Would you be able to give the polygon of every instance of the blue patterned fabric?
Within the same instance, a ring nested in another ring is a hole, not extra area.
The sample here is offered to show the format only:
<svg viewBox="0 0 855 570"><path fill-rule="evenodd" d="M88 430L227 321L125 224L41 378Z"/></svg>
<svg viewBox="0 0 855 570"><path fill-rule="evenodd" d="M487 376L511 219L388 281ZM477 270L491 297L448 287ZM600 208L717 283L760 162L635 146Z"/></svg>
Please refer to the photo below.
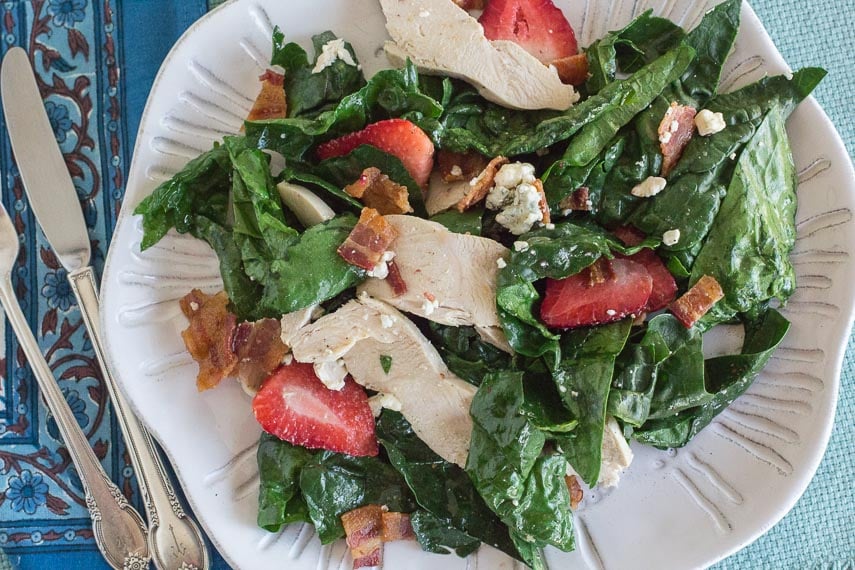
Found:
<svg viewBox="0 0 855 570"><path fill-rule="evenodd" d="M0 3L0 54L17 44L28 50L38 74L45 106L80 197L91 236L94 264L99 271L117 217L138 123L152 81L164 56L181 33L210 7L203 0L14 0ZM80 483L58 437L56 426L39 399L35 383L9 327L0 326L0 337L5 332L5 356L0 363L0 548L9 555L13 567L23 570L53 568L98 570L107 568L94 546ZM139 509L139 491L87 339L64 274L36 226L24 195L6 136L0 136L0 169L3 201L21 235L21 253L13 280L22 306L77 418L105 468ZM791 514L755 544L720 564L720 568L839 568L855 566L855 507L852 474L855 434L853 430L855 361L850 343L834 434L829 452L809 490ZM828 0L811 1L808 14L800 0L755 0L755 8L794 65L823 64L833 72L816 94L839 127L851 153L855 144L855 122L849 115L855 86L849 68L855 44L849 25L855 20L855 2ZM214 552L214 569L229 568Z"/></svg>

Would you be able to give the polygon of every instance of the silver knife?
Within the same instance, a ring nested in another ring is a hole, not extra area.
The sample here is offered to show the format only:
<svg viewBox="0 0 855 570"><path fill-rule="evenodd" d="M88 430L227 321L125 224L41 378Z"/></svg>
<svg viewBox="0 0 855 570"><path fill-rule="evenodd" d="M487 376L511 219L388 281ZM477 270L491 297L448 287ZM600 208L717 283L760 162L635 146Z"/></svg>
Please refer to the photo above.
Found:
<svg viewBox="0 0 855 570"><path fill-rule="evenodd" d="M78 197L49 123L27 54L21 48L12 48L6 53L0 74L0 87L9 135L30 205L57 257L66 270L99 363L136 472L149 523L148 543L156 567L166 570L199 570L209 568L208 552L198 526L184 511L176 495L150 436L132 412L110 371L105 355L100 328L98 291L90 261L90 244Z"/></svg>

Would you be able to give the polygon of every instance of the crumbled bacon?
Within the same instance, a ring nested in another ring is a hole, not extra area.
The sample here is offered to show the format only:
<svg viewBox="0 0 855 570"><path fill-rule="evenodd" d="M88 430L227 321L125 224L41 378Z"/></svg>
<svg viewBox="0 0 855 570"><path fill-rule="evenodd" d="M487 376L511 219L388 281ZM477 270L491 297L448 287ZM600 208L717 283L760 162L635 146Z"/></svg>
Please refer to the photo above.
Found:
<svg viewBox="0 0 855 570"><path fill-rule="evenodd" d="M340 256L348 263L369 271L375 268L391 243L397 237L398 233L392 225L388 223L378 211L372 208L366 207L362 211L358 222L337 251Z"/></svg>
<svg viewBox="0 0 855 570"><path fill-rule="evenodd" d="M409 202L408 189L404 186L396 183L374 166L365 169L357 180L344 188L345 192L351 196L362 201L365 206L377 210L381 215L398 214L406 214L414 211Z"/></svg>
<svg viewBox="0 0 855 570"><path fill-rule="evenodd" d="M261 84L261 90L254 103L246 119L250 121L283 118L287 117L287 107L285 91L283 86L284 82L284 76L271 70L267 70L264 74L259 77Z"/></svg>
<svg viewBox="0 0 855 570"><path fill-rule="evenodd" d="M613 230L614 235L627 246L631 247L636 246L643 242L645 238L645 234L633 226L625 225L626 226L621 226Z"/></svg>
<svg viewBox="0 0 855 570"><path fill-rule="evenodd" d="M382 565L383 553L383 507L376 505L367 505L345 513L340 518L346 534L346 542L351 551L354 569L366 567L378 567Z"/></svg>
<svg viewBox="0 0 855 570"><path fill-rule="evenodd" d="M692 137L695 129L694 118L697 112L695 108L672 102L665 114L658 127L658 132L661 152L663 156L663 161L661 169L661 176L666 177L675 166Z"/></svg>
<svg viewBox="0 0 855 570"><path fill-rule="evenodd" d="M388 272L386 282L390 285L395 297L399 297L403 295L407 292L407 285L403 278L401 271L394 260L387 262Z"/></svg>
<svg viewBox="0 0 855 570"><path fill-rule="evenodd" d="M591 206L590 195L588 187L583 186L578 188L559 202L559 208L563 211L591 211Z"/></svg>
<svg viewBox="0 0 855 570"><path fill-rule="evenodd" d="M685 327L689 328L709 311L724 295L722 288L715 278L705 274L682 296L670 305L670 309L673 314Z"/></svg>
<svg viewBox="0 0 855 570"><path fill-rule="evenodd" d="M537 190L540 196L539 207L542 214L541 224L547 224L551 223L551 217L546 195L541 179L536 179L532 184Z"/></svg>
<svg viewBox="0 0 855 570"><path fill-rule="evenodd" d="M454 182L458 181L469 180L481 173L488 163L487 158L477 152L457 153L440 149L437 153L436 157L438 170L442 178L446 182Z"/></svg>
<svg viewBox="0 0 855 570"><path fill-rule="evenodd" d="M587 82L589 68L587 57L583 52L579 54L570 56L553 61L551 65L555 67L558 73L560 79L563 83L577 86Z"/></svg>
<svg viewBox="0 0 855 570"><path fill-rule="evenodd" d="M485 4L485 0L453 0L458 6L467 11L474 10L483 10Z"/></svg>
<svg viewBox="0 0 855 570"><path fill-rule="evenodd" d="M469 184L470 187L466 194L454 207L460 212L463 212L476 204L485 198L494 184L495 177L499 169L505 164L509 162L507 158L499 156L492 159L477 177L473 178Z"/></svg>
<svg viewBox="0 0 855 570"><path fill-rule="evenodd" d="M220 292L215 295L207 295L198 289L194 289L179 301L181 309L189 321L188 328L182 332L182 337L189 353L199 366L197 378L197 389L202 391L215 387L224 378L228 376L237 364L238 359L233 350L233 342L237 326L237 317L228 310L229 299L225 292Z"/></svg>
<svg viewBox="0 0 855 570"><path fill-rule="evenodd" d="M565 482L568 488L570 495L570 505L571 509L575 510L583 498L583 491L575 475L565 475Z"/></svg>
<svg viewBox="0 0 855 570"><path fill-rule="evenodd" d="M415 538L409 514L396 512L382 512L382 538L383 542L390 542L398 540L407 540Z"/></svg>
<svg viewBox="0 0 855 570"><path fill-rule="evenodd" d="M279 319L266 318L255 322L246 322L238 324L233 340L233 351L238 359L237 368L237 375L246 387L253 391L257 390L261 383L282 361L288 349L281 339L281 324Z"/></svg>

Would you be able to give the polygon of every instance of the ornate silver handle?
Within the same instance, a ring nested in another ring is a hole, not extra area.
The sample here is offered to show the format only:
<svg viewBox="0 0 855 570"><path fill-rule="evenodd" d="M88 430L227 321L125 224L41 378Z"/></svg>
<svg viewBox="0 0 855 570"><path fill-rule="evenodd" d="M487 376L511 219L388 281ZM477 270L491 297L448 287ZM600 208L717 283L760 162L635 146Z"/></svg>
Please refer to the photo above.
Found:
<svg viewBox="0 0 855 570"><path fill-rule="evenodd" d="M155 565L162 570L194 570L207 569L209 565L208 553L198 526L184 511L169 480L151 437L130 409L107 364L100 332L100 310L97 287L91 266L70 272L68 277L77 300L97 358L99 362L136 471L149 522L149 545Z"/></svg>
<svg viewBox="0 0 855 570"><path fill-rule="evenodd" d="M85 435L81 430L34 337L14 295L11 280L7 274L0 283L0 301L5 309L7 317L26 355L47 405L54 417L69 454L80 476L93 525L93 531L96 544L110 566L118 570L142 570L148 567L149 554L145 525L139 514L130 506L120 490L109 478L94 453Z"/></svg>

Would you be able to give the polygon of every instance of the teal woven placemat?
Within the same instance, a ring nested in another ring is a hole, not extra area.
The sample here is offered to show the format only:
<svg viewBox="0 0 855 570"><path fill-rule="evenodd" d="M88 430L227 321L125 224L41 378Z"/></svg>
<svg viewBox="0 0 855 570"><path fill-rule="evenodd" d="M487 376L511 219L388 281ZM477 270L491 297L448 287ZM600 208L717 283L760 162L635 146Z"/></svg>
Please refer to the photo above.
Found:
<svg viewBox="0 0 855 570"><path fill-rule="evenodd" d="M855 563L855 424L855 336L850 340L843 369L835 423L828 449L813 481L792 511L778 524L753 544L715 566L714 570L775 569L854 569ZM814 94L837 127L851 156L855 153L855 76L852 69L855 46L855 0L752 0L752 4L778 48L793 69L814 64L826 68L830 73Z"/></svg>

